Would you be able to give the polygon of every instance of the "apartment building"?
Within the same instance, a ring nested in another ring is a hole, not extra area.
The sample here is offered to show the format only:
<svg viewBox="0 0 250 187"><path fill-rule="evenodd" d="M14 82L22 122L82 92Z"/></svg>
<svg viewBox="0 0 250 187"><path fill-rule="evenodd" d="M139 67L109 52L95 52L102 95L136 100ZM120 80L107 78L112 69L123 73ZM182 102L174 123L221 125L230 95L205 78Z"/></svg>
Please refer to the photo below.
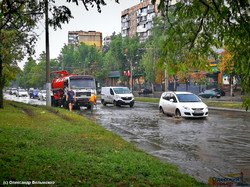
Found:
<svg viewBox="0 0 250 187"><path fill-rule="evenodd" d="M111 41L111 36L106 36L105 38L104 36L103 42L103 46L106 46L104 45L109 46L112 40Z"/></svg>
<svg viewBox="0 0 250 187"><path fill-rule="evenodd" d="M159 3L159 1L156 2L156 5L152 5L151 0L140 0L140 3L121 12L121 31L122 37L124 37L129 36L127 37L139 36L141 42L145 41L149 35L151 35L153 24L153 17L157 16L158 15L158 11L157 7Z"/></svg>
<svg viewBox="0 0 250 187"><path fill-rule="evenodd" d="M87 45L92 46L96 46L97 49L101 50L102 48L102 34L101 32L91 31L69 31L68 34L68 44L70 44L79 45L81 42L86 44Z"/></svg>

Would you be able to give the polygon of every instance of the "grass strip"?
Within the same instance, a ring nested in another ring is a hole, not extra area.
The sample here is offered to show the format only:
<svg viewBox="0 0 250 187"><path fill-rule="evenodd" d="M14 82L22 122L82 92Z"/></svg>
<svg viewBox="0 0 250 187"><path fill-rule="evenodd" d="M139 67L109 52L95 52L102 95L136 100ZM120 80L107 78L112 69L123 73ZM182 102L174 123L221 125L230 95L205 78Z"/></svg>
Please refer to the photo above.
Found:
<svg viewBox="0 0 250 187"><path fill-rule="evenodd" d="M240 102L233 102L227 101L229 102L221 101L205 101L204 103L208 104L207 105L207 106L212 107L220 107L224 108L237 109L246 109L242 107L242 103Z"/></svg>
<svg viewBox="0 0 250 187"><path fill-rule="evenodd" d="M176 166L162 162L156 158L149 155L124 140L120 137L104 129L97 124L78 115L63 109L53 109L43 106L33 106L11 101L4 101L5 108L0 110L0 143L1 147L0 152L0 178L1 182L6 181L54 181L56 185L61 186L182 186L205 186L189 176L179 172Z"/></svg>

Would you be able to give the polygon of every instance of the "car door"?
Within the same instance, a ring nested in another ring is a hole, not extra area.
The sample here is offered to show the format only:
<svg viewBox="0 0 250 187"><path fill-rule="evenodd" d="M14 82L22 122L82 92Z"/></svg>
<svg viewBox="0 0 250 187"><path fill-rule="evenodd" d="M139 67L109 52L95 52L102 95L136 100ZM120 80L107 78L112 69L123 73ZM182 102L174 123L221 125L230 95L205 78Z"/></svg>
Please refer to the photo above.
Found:
<svg viewBox="0 0 250 187"><path fill-rule="evenodd" d="M162 97L162 107L165 113L171 114L170 113L170 109L169 111L170 104L170 100L169 102L170 98L170 93L166 93L166 95Z"/></svg>
<svg viewBox="0 0 250 187"><path fill-rule="evenodd" d="M173 115L175 115L175 113L177 105L177 100L174 94L170 94L169 104L168 108L169 112Z"/></svg>
<svg viewBox="0 0 250 187"><path fill-rule="evenodd" d="M113 103L114 97L114 92L112 88L110 88L109 92L110 92L108 96L107 97L107 102L109 103Z"/></svg>

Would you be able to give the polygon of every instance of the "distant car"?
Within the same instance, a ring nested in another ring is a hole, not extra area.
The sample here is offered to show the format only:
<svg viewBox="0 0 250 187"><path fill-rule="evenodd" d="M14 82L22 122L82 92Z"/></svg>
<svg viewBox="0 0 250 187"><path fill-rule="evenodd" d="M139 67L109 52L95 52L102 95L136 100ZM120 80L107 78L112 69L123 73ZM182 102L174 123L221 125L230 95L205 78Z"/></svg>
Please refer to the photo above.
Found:
<svg viewBox="0 0 250 187"><path fill-rule="evenodd" d="M16 97L24 97L22 96L27 97L28 97L28 92L24 89L18 89L16 93Z"/></svg>
<svg viewBox="0 0 250 187"><path fill-rule="evenodd" d="M178 116L190 118L203 118L208 116L208 109L207 105L203 103L199 97L192 93L188 92L163 92L161 96L159 103L159 111L162 113L167 114L173 116Z"/></svg>
<svg viewBox="0 0 250 187"><path fill-rule="evenodd" d="M148 89L144 89L138 92L139 95L144 94L152 94L152 91Z"/></svg>
<svg viewBox="0 0 250 187"><path fill-rule="evenodd" d="M29 96L31 97L29 98L37 98L38 96L38 94L40 90L36 89L34 90L30 90Z"/></svg>
<svg viewBox="0 0 250 187"><path fill-rule="evenodd" d="M221 95L221 96L225 96L225 92L223 90L219 89L212 89L215 91Z"/></svg>
<svg viewBox="0 0 250 187"><path fill-rule="evenodd" d="M18 88L11 88L9 92L10 95L16 95L17 89Z"/></svg>
<svg viewBox="0 0 250 187"><path fill-rule="evenodd" d="M215 98L213 97L220 98L221 96L221 94L220 93L215 91L216 90L205 90L205 91L200 93L199 96L205 98Z"/></svg>
<svg viewBox="0 0 250 187"><path fill-rule="evenodd" d="M41 90L38 94L38 100L46 100L46 90Z"/></svg>

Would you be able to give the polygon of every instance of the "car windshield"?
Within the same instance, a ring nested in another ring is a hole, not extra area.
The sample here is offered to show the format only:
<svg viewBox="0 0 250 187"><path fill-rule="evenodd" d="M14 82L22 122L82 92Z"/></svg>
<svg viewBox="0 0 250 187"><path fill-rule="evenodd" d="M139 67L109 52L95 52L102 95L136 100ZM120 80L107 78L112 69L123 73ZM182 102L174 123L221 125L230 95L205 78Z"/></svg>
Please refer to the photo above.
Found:
<svg viewBox="0 0 250 187"><path fill-rule="evenodd" d="M118 94L130 94L131 93L129 89L127 88L114 88L115 93Z"/></svg>
<svg viewBox="0 0 250 187"><path fill-rule="evenodd" d="M79 79L75 80L71 80L70 83L71 88L76 89L85 89L83 88L88 89L95 89L95 81L93 80L82 79Z"/></svg>
<svg viewBox="0 0 250 187"><path fill-rule="evenodd" d="M200 100L196 95L192 94L177 94L177 95L179 102L200 102Z"/></svg>

